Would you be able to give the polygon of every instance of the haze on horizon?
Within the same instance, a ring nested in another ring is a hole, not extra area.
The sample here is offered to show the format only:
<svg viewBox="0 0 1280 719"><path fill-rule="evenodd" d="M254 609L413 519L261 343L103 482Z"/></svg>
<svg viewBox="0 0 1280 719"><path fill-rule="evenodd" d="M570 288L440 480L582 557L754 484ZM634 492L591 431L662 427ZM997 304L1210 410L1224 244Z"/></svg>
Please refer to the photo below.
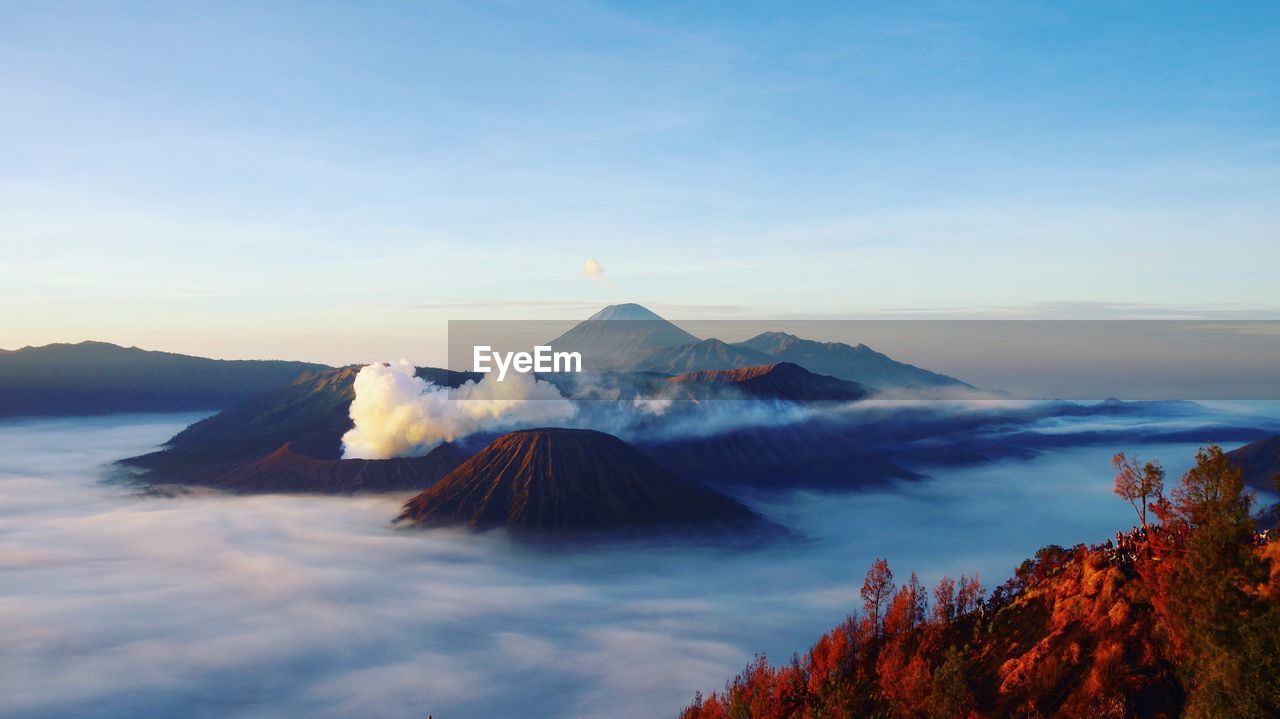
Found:
<svg viewBox="0 0 1280 719"><path fill-rule="evenodd" d="M1006 317L1278 317L1274 270L1280 263L1280 6L1255 1L1216 6L1058 4L852 8L835 3L799 8L594 3L337 6L231 3L206 8L52 3L0 7L0 103L0 208L0 348L90 339L217 357L284 357L338 363L435 356L450 318L579 319L610 303L638 301L670 318L951 316Z"/></svg>

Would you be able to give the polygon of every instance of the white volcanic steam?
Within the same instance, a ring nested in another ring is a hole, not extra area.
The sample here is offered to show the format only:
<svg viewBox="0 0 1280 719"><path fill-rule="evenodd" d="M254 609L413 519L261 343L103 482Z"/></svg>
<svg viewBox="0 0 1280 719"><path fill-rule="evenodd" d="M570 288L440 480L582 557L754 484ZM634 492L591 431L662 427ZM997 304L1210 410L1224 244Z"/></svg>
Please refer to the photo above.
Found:
<svg viewBox="0 0 1280 719"><path fill-rule="evenodd" d="M454 440L482 430L503 430L557 422L572 418L576 413L576 406L564 398L553 385L524 374L509 375L502 383L487 375L478 382L470 381L453 390L429 383L415 376L413 364L402 360L392 365L374 364L364 367L355 378L355 397L349 411L355 426L343 436L344 458L381 459L423 455L441 443Z"/></svg>

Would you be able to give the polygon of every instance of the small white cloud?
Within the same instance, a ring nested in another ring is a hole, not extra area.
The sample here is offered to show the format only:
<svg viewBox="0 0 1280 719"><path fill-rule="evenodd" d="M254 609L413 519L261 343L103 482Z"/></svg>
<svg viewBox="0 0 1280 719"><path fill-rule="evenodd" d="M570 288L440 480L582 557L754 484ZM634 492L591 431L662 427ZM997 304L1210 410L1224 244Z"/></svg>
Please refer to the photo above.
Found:
<svg viewBox="0 0 1280 719"><path fill-rule="evenodd" d="M604 278L605 269L601 263L593 257L588 257L581 268L581 272L584 277L595 279Z"/></svg>

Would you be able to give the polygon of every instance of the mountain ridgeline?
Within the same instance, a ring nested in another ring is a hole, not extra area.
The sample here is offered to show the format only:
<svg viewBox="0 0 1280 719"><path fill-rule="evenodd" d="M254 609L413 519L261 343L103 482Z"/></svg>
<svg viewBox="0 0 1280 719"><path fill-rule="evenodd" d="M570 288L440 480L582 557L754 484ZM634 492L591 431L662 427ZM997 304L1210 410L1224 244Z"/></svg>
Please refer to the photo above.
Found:
<svg viewBox="0 0 1280 719"><path fill-rule="evenodd" d="M160 451L120 461L126 466L141 471L140 478L150 483L206 486L238 492L302 492L347 493L361 491L420 490L442 477L465 458L449 445L438 447L425 457L400 460L342 460L342 435L353 426L348 411L355 394L354 383L359 367L345 367L304 374L289 385L260 394L190 426L170 439ZM432 368L417 368L417 376L436 385L455 387L480 376Z"/></svg>
<svg viewBox="0 0 1280 719"><path fill-rule="evenodd" d="M1257 440L1232 451L1228 455L1236 465L1240 467L1247 484L1256 489L1272 492L1280 490L1280 434L1271 437Z"/></svg>
<svg viewBox="0 0 1280 719"><path fill-rule="evenodd" d="M0 417L21 416L81 416L120 413L201 411L221 409L268 390L286 385L303 373L329 369L323 364L270 360L217 360L171 353L151 351L100 342L83 342L76 344L57 344L0 352Z"/></svg>
<svg viewBox="0 0 1280 719"><path fill-rule="evenodd" d="M875 395L875 390L858 383L813 373L794 363L782 362L774 364L741 367L734 369L693 371L670 378L668 382L686 392L692 399L769 399L795 401L855 401Z"/></svg>
<svg viewBox="0 0 1280 719"><path fill-rule="evenodd" d="M698 338L640 305L622 304L607 307L550 342L556 350L581 352L589 368L593 370L674 375L712 370L723 370L791 363L814 373L856 383L881 392L910 392L923 396L965 396L980 392L973 386L956 379L895 360L862 344L854 346L836 342L817 342L781 332L765 332L741 342L729 342L716 338Z"/></svg>
<svg viewBox="0 0 1280 719"><path fill-rule="evenodd" d="M132 412L167 412L221 410L246 400L258 406L283 396L263 394L287 386L301 375L334 369L318 363L271 360L220 360L124 347L98 341L0 351L0 416L76 416ZM880 392L967 393L977 391L965 382L896 361L863 345L817 342L770 331L736 344L714 338L700 339L638 304L609 305L549 343L558 350L583 352L593 369L628 373L630 383L647 387L645 375L661 376L792 363L813 373L852 382ZM319 458L309 438L278 436L274 449L291 440L295 450ZM828 383L837 396L822 399L839 399L848 392ZM322 451L332 456L334 443L329 439ZM273 431L261 422L256 426Z"/></svg>
<svg viewBox="0 0 1280 719"><path fill-rule="evenodd" d="M862 344L852 346L842 343L807 340L782 332L765 332L734 346L741 349L759 353L774 362L790 362L814 372L882 389L942 389L977 390L973 386L950 377L897 361Z"/></svg>
<svg viewBox="0 0 1280 719"><path fill-rule="evenodd" d="M634 370L636 359L661 351L696 344L700 339L638 304L609 305L548 343L557 350L579 352L590 358L594 369Z"/></svg>

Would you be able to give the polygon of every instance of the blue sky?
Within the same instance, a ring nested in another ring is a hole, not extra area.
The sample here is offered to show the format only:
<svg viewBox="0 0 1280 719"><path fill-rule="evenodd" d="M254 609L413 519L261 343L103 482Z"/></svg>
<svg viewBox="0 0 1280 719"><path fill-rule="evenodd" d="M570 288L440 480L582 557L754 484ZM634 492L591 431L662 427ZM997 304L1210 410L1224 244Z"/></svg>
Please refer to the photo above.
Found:
<svg viewBox="0 0 1280 719"><path fill-rule="evenodd" d="M207 4L49 2L0 7L0 348L89 338L225 357L283 356L338 362L437 357L447 318L578 317L613 302L639 301L671 317L1018 316L1280 315L1280 6L1275 3L815 4L387 3ZM579 269L589 256L606 268L602 277L584 278Z"/></svg>

